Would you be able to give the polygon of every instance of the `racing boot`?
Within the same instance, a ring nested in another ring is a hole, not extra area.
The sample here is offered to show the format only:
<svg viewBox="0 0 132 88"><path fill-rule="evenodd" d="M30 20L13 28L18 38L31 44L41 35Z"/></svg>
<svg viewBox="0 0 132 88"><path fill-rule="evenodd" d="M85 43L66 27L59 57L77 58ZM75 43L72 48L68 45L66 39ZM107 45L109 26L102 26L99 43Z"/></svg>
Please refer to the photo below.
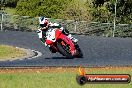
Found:
<svg viewBox="0 0 132 88"><path fill-rule="evenodd" d="M40 38L42 44L46 46L47 47L48 46L45 41L45 38Z"/></svg>

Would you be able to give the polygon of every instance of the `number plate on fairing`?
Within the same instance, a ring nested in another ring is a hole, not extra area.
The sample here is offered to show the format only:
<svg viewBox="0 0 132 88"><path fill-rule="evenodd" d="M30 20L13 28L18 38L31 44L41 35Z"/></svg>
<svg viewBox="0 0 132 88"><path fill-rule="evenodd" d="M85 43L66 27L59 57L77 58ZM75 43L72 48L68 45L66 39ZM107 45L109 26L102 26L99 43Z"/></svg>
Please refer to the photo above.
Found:
<svg viewBox="0 0 132 88"><path fill-rule="evenodd" d="M55 30L57 29L49 29L46 34L46 38L49 40L53 41L54 43L56 41L55 36Z"/></svg>

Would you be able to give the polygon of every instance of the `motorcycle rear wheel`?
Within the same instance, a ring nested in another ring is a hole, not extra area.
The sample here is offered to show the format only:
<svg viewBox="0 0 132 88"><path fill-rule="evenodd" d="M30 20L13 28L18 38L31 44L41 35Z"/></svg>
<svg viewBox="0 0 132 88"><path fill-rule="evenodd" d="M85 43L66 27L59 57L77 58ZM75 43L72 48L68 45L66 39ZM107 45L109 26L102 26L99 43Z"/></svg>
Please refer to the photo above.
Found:
<svg viewBox="0 0 132 88"><path fill-rule="evenodd" d="M83 58L83 54L78 44L76 42L75 46L76 50L76 56L74 57L79 58Z"/></svg>

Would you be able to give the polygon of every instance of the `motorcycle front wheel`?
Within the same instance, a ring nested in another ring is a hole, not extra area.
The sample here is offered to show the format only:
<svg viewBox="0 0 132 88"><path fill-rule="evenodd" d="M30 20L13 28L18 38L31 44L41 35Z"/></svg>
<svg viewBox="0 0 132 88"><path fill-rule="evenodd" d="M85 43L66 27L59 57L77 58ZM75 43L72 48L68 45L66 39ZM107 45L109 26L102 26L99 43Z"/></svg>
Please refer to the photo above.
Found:
<svg viewBox="0 0 132 88"><path fill-rule="evenodd" d="M62 45L63 40L62 42L58 42L57 45L59 51L62 55L67 57L68 58L73 58L73 56L72 56L70 52L69 54L70 49L69 51L70 47L64 43L66 45Z"/></svg>

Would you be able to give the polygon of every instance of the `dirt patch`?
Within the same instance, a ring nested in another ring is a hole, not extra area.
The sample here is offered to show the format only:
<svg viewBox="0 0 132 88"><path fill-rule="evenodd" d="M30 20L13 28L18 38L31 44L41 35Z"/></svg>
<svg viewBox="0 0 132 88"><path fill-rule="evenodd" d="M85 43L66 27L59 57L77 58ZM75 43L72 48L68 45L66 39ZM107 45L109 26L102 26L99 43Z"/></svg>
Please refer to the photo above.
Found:
<svg viewBox="0 0 132 88"><path fill-rule="evenodd" d="M58 68L52 67L43 67L41 68L2 68L0 69L0 73L33 73L31 72L37 73L48 72L46 73L51 72L56 72L54 73L59 72L77 72L77 68L68 68L56 67Z"/></svg>
<svg viewBox="0 0 132 88"><path fill-rule="evenodd" d="M44 72L49 73L55 73L60 72L58 73L64 72L68 72L79 73L78 69L80 68L76 67L36 67L32 68L34 67L30 68L23 68L19 67L21 68L17 67L19 68L1 68L0 70L0 74L5 73L46 73ZM123 72L128 71L132 71L132 67L104 67L102 68L85 68L86 72L91 72L95 70L98 71L102 70L101 71L105 70L103 71L118 71L116 70L121 71L125 71Z"/></svg>

